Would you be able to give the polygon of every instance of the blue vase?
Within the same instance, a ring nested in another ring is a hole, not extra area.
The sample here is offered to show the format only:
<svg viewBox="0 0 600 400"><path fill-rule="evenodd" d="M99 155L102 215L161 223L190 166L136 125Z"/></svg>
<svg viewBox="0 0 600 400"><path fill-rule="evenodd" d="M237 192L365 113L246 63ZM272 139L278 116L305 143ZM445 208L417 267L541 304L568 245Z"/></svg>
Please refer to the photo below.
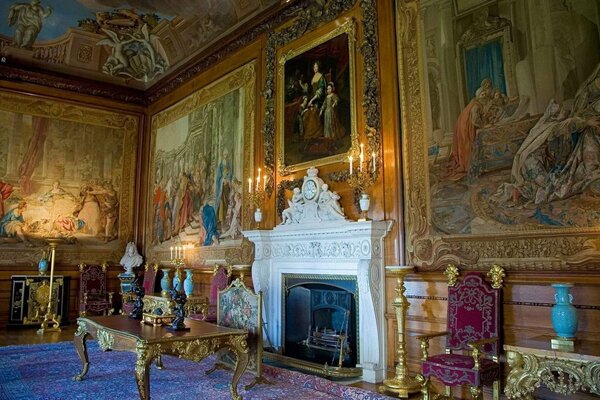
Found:
<svg viewBox="0 0 600 400"><path fill-rule="evenodd" d="M38 262L38 270L40 275L45 275L48 269L49 264L47 259L43 258Z"/></svg>
<svg viewBox="0 0 600 400"><path fill-rule="evenodd" d="M160 269L163 271L163 276L160 283L161 285L161 294L166 295L166 294L171 287L171 281L169 275L170 268L164 268Z"/></svg>
<svg viewBox="0 0 600 400"><path fill-rule="evenodd" d="M179 274L176 272L179 272L179 269L177 269L174 275L173 280L173 288L178 292L180 292L180 281Z"/></svg>
<svg viewBox="0 0 600 400"><path fill-rule="evenodd" d="M551 285L555 290L555 299L556 303L552 308L552 325L558 337L565 338L575 338L578 324L576 312L576 308L571 303L573 298L569 291L573 285L569 283L557 283Z"/></svg>
<svg viewBox="0 0 600 400"><path fill-rule="evenodd" d="M184 281L184 291L186 295L187 296L191 296L193 292L193 274L191 269L187 269L185 270L186 274L186 278Z"/></svg>

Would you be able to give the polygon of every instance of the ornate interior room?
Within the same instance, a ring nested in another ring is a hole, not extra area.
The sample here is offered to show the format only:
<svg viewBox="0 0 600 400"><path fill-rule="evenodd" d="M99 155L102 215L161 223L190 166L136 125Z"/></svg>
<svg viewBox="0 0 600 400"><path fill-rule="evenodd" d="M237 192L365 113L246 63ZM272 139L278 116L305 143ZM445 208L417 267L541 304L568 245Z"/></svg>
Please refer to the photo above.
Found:
<svg viewBox="0 0 600 400"><path fill-rule="evenodd" d="M588 399L600 397L600 2L593 0L7 0L0 7L0 399L174 398L209 399Z"/></svg>

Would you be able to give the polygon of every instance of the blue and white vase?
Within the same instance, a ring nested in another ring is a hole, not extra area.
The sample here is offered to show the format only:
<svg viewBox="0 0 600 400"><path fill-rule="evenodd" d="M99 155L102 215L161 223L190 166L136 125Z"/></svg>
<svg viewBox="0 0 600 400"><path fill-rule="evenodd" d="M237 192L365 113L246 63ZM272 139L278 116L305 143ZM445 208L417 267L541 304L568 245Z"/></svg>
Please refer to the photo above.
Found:
<svg viewBox="0 0 600 400"><path fill-rule="evenodd" d="M552 308L552 324L557 336L562 338L573 339L577 330L578 323L577 318L576 309L572 304L573 297L569 292L573 284L567 283L556 283L551 285L555 290L555 299L556 303Z"/></svg>
<svg viewBox="0 0 600 400"><path fill-rule="evenodd" d="M166 294L171 287L171 281L169 275L170 268L163 268L161 269L163 272L163 276L160 282L161 286L161 294L166 297Z"/></svg>
<svg viewBox="0 0 600 400"><path fill-rule="evenodd" d="M40 275L45 275L48 269L49 265L49 263L47 259L46 258L42 258L38 263L38 270Z"/></svg>
<svg viewBox="0 0 600 400"><path fill-rule="evenodd" d="M193 274L192 269L185 269L186 275L186 277L184 281L184 291L186 295L187 296L191 296L193 292Z"/></svg>

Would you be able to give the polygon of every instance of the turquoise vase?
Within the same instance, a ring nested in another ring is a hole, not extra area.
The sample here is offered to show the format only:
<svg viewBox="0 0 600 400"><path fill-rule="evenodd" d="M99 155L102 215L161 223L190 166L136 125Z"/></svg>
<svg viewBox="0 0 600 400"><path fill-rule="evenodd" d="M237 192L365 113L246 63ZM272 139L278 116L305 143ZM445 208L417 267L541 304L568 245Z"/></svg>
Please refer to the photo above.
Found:
<svg viewBox="0 0 600 400"><path fill-rule="evenodd" d="M193 292L193 276L192 269L185 269L186 275L186 277L184 281L184 291L186 295L187 296L191 296Z"/></svg>
<svg viewBox="0 0 600 400"><path fill-rule="evenodd" d="M176 272L179 272L179 269L177 269L174 275L173 280L173 288L178 292L180 292L180 281L179 274Z"/></svg>
<svg viewBox="0 0 600 400"><path fill-rule="evenodd" d="M47 259L43 258L38 262L38 270L40 275L45 275L48 269L49 264Z"/></svg>
<svg viewBox="0 0 600 400"><path fill-rule="evenodd" d="M573 285L569 283L556 283L551 285L555 290L555 299L556 303L552 308L552 325L558 337L571 339L574 338L576 333L578 324L576 312L576 308L572 304L573 296L568 292Z"/></svg>
<svg viewBox="0 0 600 400"><path fill-rule="evenodd" d="M171 281L169 275L170 268L164 268L160 269L163 271L163 276L160 282L161 286L161 292L164 297L168 291L171 287Z"/></svg>

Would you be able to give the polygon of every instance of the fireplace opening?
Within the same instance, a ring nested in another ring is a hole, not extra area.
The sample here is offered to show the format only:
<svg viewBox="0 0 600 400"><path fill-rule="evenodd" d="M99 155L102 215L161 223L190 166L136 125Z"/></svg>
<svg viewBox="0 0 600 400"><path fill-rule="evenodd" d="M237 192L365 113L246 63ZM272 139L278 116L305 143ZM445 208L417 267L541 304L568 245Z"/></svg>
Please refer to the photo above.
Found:
<svg viewBox="0 0 600 400"><path fill-rule="evenodd" d="M283 355L323 365L345 368L355 368L358 359L357 346L358 333L357 329L356 282L355 277L329 277L324 275L317 278L313 276L309 278L290 276L284 277L285 297L284 302L285 318Z"/></svg>

